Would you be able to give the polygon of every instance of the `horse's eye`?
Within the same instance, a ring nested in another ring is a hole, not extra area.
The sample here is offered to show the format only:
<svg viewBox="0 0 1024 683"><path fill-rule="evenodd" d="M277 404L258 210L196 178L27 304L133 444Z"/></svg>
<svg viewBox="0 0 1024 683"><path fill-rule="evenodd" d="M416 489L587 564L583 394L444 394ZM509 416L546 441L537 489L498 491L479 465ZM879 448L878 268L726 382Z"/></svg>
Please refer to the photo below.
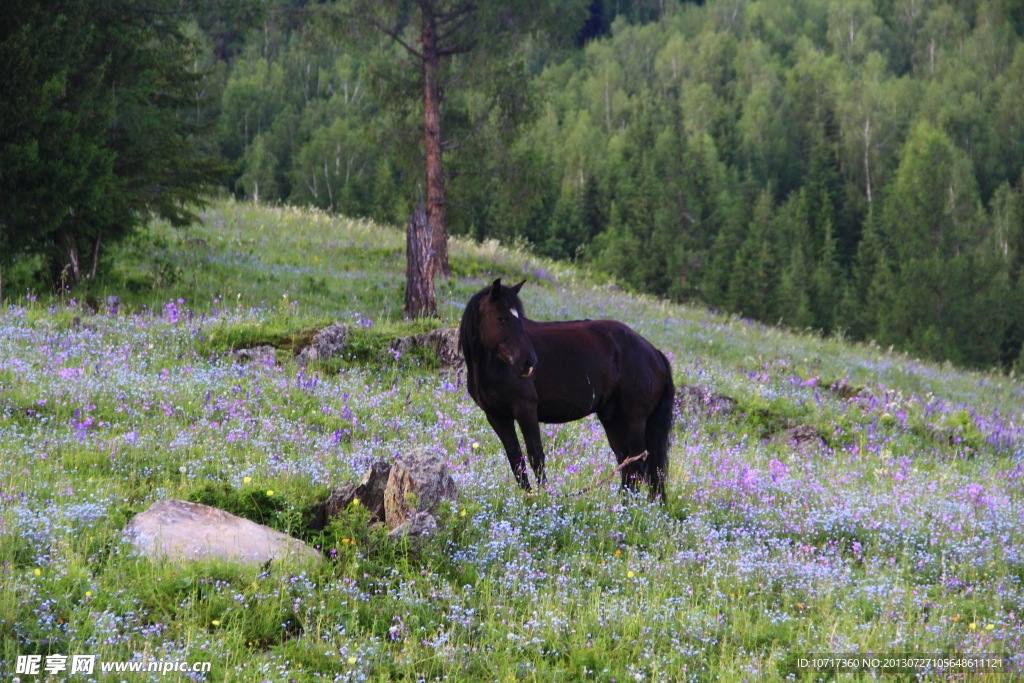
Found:
<svg viewBox="0 0 1024 683"><path fill-rule="evenodd" d="M508 322L508 318L504 316L499 316L498 318L498 322L503 323L504 323Z"/></svg>

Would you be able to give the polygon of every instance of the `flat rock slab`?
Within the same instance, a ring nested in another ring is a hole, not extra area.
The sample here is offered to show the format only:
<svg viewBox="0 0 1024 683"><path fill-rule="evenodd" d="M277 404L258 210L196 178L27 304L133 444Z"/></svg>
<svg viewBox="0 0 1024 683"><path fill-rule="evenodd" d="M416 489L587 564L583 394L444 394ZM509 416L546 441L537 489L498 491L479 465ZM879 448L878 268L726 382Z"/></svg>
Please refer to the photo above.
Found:
<svg viewBox="0 0 1024 683"><path fill-rule="evenodd" d="M248 564L263 564L270 560L291 557L299 559L323 559L319 552L302 542L267 526L261 525L213 507L176 499L156 502L146 511L134 517L125 529L125 536L139 553L150 559L201 560L214 558Z"/></svg>

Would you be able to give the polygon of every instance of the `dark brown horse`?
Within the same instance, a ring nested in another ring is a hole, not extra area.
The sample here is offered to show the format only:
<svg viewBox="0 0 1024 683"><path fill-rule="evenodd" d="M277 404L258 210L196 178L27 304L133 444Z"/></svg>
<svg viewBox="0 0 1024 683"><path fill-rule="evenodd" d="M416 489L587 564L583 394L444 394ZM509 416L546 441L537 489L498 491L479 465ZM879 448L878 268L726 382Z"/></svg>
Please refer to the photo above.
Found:
<svg viewBox="0 0 1024 683"><path fill-rule="evenodd" d="M597 413L621 468L622 485L633 490L641 482L649 485L651 498L663 497L668 467L668 450L674 392L670 363L661 352L623 323L609 320L590 321L540 322L527 319L518 294L523 283L503 287L499 279L473 296L461 317L460 346L467 362L468 389L502 442L515 477L522 488L530 491L530 483L515 427L517 421L524 436L530 466L541 485L545 483L545 457L538 423L566 423Z"/></svg>

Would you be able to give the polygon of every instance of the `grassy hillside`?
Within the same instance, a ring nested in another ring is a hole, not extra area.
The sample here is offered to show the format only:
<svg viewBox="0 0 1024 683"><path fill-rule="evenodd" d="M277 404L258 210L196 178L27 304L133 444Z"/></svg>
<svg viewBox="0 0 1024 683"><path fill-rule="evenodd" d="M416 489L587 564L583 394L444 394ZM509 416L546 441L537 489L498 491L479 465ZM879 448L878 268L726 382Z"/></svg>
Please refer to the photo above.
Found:
<svg viewBox="0 0 1024 683"><path fill-rule="evenodd" d="M1009 653L1021 673L1024 595L1024 387L1018 379L927 364L879 348L797 334L632 295L526 253L456 242L452 246L453 279L440 285L443 323L455 324L466 299L494 276L528 279L522 293L528 316L539 319L611 317L626 321L671 356L677 384L701 384L738 401L732 415L678 414L666 506L623 500L614 485L577 495L615 465L596 419L544 429L551 487L529 498L517 489L498 441L466 392L461 375L440 374L426 358L383 354L385 339L424 328L400 321L404 237L396 230L304 211L225 204L206 212L206 225L181 233L159 225L110 256L119 264L82 302L26 300L0 314L0 672L10 676L18 655L95 654L98 660L211 661L210 681L812 681L795 666L805 653ZM219 564L153 564L132 555L120 536L125 522L157 500L174 496L209 502L320 544L328 563L251 569ZM442 532L422 549L388 541L354 513L322 533L308 530L307 511L335 483L360 476L369 462L425 444L447 456L463 495ZM357 353L328 367L236 365L225 351L259 341L288 348L331 319L353 323ZM827 445L802 451L769 438L791 424L811 424ZM124 674L127 681L188 679L188 675ZM116 316L102 311L106 295L122 298Z"/></svg>

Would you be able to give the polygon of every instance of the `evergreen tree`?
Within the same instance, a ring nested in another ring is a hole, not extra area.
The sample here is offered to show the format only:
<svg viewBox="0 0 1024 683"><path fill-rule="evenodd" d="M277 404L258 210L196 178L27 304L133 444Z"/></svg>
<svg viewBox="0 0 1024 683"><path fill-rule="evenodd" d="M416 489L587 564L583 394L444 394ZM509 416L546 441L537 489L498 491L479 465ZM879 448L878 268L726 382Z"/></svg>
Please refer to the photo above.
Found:
<svg viewBox="0 0 1024 683"><path fill-rule="evenodd" d="M826 219L823 228L823 241L817 255L811 279L810 296L810 308L813 327L824 332L833 331L844 288L844 279L839 262L837 242L832 233L831 220Z"/></svg>
<svg viewBox="0 0 1024 683"><path fill-rule="evenodd" d="M778 313L780 320L791 327L799 329L811 326L813 322L810 307L810 300L808 293L810 287L807 265L802 244L797 243L790 252L790 257L782 272L779 284L777 300Z"/></svg>
<svg viewBox="0 0 1024 683"><path fill-rule="evenodd" d="M102 101L101 75L89 70L75 70L89 55L87 4L47 5L34 0L11 0L0 5L0 104L0 272L24 254L43 252L82 211L116 189L117 181L113 171L113 153L103 137L109 120L106 103Z"/></svg>
<svg viewBox="0 0 1024 683"><path fill-rule="evenodd" d="M753 216L742 244L736 253L730 279L728 300L730 309L751 318L772 322L778 313L775 299L778 275L776 249L777 237L774 230L772 199L770 191L765 189L759 196L753 210Z"/></svg>
<svg viewBox="0 0 1024 683"><path fill-rule="evenodd" d="M1024 372L1024 317L1019 313L1024 310L1024 174L1015 188L1006 182L997 189L992 201L991 218L993 229L993 246L997 259L1004 263L1007 276L1004 304L1009 312L1000 351L1000 365L1005 368Z"/></svg>
<svg viewBox="0 0 1024 683"><path fill-rule="evenodd" d="M595 241L595 250L599 253L594 263L597 268L614 276L625 283L636 287L633 268L636 262L643 254L642 245L636 233L624 221L617 204L614 200L610 208L607 229Z"/></svg>
<svg viewBox="0 0 1024 683"><path fill-rule="evenodd" d="M925 356L979 365L997 362L1005 323L1005 309L999 302L1006 285L1006 271L994 248L978 199L977 190L969 158L953 146L944 132L923 121L915 127L901 154L901 160L886 203L883 221L887 249L894 257L887 267L879 268L873 283L885 305L877 311L879 341L906 346Z"/></svg>
<svg viewBox="0 0 1024 683"><path fill-rule="evenodd" d="M763 192L759 192L754 182L748 178L739 187L731 202L725 205L722 229L716 234L708 256L708 267L701 281L702 286L700 291L709 303L733 311L732 286L734 267L737 263L736 254L743 244L753 218L754 208Z"/></svg>
<svg viewBox="0 0 1024 683"><path fill-rule="evenodd" d="M208 129L181 111L203 105L196 98L205 74L193 70L195 47L182 28L180 16L159 0L119 0L101 3L90 0L59 2L12 0L0 9L0 69L4 74L0 110L0 232L7 247L0 256L5 261L22 252L45 254L53 283L75 283L95 276L102 246L122 238L153 214L180 226L196 219L193 208L224 171L218 161L202 152Z"/></svg>
<svg viewBox="0 0 1024 683"><path fill-rule="evenodd" d="M872 288L878 285L876 278L883 277L888 284L888 261L886 257L881 229L873 214L869 214L864 231L863 239L859 242L856 256L851 269L850 281L851 285L844 295L843 308L851 314L846 318L850 331L855 338L863 339L872 338L877 335L879 314L882 303L877 291L873 293Z"/></svg>
<svg viewBox="0 0 1024 683"><path fill-rule="evenodd" d="M812 242L807 207L806 192L802 189L792 193L774 215L778 240L775 246L778 250L780 275L776 306L777 315L783 323L796 328L803 328L812 326L811 308L812 274L814 259L807 256Z"/></svg>
<svg viewBox="0 0 1024 683"><path fill-rule="evenodd" d="M590 243L604 228L607 222L605 206L605 202L596 175L591 175L586 178L581 199L580 217L581 223L581 242L578 248Z"/></svg>

